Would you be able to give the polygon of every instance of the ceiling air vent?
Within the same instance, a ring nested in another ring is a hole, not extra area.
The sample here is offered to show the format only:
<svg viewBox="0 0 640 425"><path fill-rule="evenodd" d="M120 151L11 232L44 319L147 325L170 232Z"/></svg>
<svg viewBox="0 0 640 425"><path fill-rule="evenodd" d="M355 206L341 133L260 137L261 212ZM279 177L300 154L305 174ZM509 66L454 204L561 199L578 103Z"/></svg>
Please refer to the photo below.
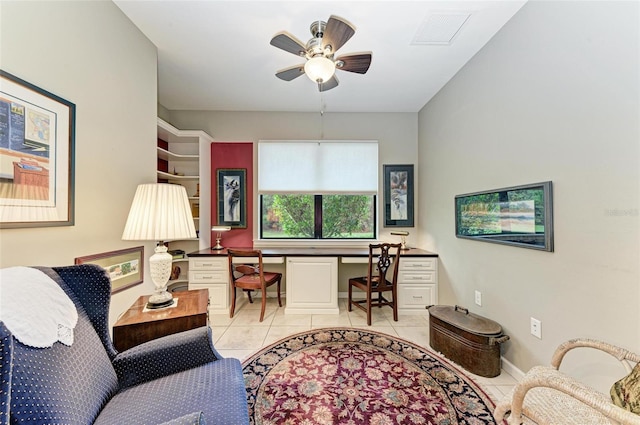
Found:
<svg viewBox="0 0 640 425"><path fill-rule="evenodd" d="M469 12L436 12L428 15L422 23L411 44L414 45L444 45L451 44L455 37L460 31L462 27L467 21L471 15Z"/></svg>

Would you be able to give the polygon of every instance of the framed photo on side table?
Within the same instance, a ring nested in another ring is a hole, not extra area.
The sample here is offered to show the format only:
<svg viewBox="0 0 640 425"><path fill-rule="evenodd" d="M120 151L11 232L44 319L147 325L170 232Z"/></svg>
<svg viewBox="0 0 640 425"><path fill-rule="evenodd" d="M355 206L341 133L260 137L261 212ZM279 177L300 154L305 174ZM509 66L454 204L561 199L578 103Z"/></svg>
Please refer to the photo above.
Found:
<svg viewBox="0 0 640 425"><path fill-rule="evenodd" d="M217 169L217 207L218 225L230 226L233 228L247 228L246 215L247 206L246 191L246 169Z"/></svg>
<svg viewBox="0 0 640 425"><path fill-rule="evenodd" d="M414 166L411 164L407 165L384 165L384 226L387 227L414 227Z"/></svg>
<svg viewBox="0 0 640 425"><path fill-rule="evenodd" d="M0 69L0 178L0 228L14 228L68 226L74 225L74 156L75 134L75 104L55 95Z"/></svg>
<svg viewBox="0 0 640 425"><path fill-rule="evenodd" d="M79 257L75 258L75 264L95 264L105 269L108 273L110 277L112 286L111 291L112 294L134 286L143 282L144 264L144 245L136 247Z"/></svg>

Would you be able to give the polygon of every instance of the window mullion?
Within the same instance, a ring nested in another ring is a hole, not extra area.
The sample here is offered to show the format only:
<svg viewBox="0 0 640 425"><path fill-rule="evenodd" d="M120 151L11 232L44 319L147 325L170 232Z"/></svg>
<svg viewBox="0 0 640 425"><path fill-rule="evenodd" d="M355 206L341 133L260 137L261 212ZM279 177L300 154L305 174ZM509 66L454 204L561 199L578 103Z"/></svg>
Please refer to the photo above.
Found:
<svg viewBox="0 0 640 425"><path fill-rule="evenodd" d="M315 195L314 198L314 239L322 239L322 195Z"/></svg>

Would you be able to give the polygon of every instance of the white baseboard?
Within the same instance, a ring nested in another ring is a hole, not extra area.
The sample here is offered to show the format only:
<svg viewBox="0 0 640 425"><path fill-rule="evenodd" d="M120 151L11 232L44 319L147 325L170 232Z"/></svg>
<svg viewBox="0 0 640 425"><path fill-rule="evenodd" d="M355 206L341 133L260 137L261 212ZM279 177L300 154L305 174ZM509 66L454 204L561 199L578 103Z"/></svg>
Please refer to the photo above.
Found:
<svg viewBox="0 0 640 425"><path fill-rule="evenodd" d="M525 374L522 370L518 369L515 365L507 360L503 357L501 357L501 368L508 373L515 379L518 381L522 380Z"/></svg>

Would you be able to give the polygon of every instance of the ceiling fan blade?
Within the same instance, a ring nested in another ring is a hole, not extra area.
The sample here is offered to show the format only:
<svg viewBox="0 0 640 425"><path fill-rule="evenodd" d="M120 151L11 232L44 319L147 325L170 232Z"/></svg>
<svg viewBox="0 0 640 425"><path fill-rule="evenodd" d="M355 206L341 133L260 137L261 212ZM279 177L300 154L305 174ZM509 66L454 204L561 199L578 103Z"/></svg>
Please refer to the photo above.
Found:
<svg viewBox="0 0 640 425"><path fill-rule="evenodd" d="M335 53L341 47L355 34L355 27L347 21L332 14L326 24L322 39L322 45L323 49L330 45L331 47L331 53Z"/></svg>
<svg viewBox="0 0 640 425"><path fill-rule="evenodd" d="M372 57L372 52L359 52L361 53L346 54L348 55L341 56L336 59L336 62L343 62L343 66L337 66L337 68L342 70L361 74L365 74L368 70L371 63Z"/></svg>
<svg viewBox="0 0 640 425"><path fill-rule="evenodd" d="M318 88L320 92L328 91L329 90L338 86L339 82L336 76L334 74L331 79L330 79L326 82L322 83L318 83Z"/></svg>
<svg viewBox="0 0 640 425"><path fill-rule="evenodd" d="M285 81L291 81L296 78L304 74L305 73L304 68L304 64L299 64L301 65L297 65L279 70L275 75L279 78Z"/></svg>
<svg viewBox="0 0 640 425"><path fill-rule="evenodd" d="M271 39L270 44L276 47L296 55L299 56L304 56L306 52L306 46L301 41L291 34L285 31L283 31L278 33Z"/></svg>

